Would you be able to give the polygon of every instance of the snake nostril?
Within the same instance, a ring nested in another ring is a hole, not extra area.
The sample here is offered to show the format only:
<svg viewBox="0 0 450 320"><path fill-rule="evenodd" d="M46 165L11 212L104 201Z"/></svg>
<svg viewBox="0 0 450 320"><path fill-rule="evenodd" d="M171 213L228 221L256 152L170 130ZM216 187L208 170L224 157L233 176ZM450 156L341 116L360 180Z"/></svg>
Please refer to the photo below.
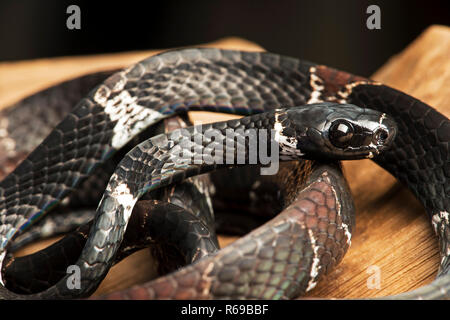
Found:
<svg viewBox="0 0 450 320"><path fill-rule="evenodd" d="M380 128L376 130L374 134L374 137L376 141L382 143L387 140L387 139L389 135L387 130L382 128Z"/></svg>

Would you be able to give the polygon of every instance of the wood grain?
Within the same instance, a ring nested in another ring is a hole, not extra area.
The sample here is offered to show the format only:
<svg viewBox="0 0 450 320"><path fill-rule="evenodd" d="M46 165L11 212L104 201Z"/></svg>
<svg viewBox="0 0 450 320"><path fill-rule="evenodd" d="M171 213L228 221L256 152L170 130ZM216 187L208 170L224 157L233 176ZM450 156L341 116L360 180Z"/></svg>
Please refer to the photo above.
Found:
<svg viewBox="0 0 450 320"><path fill-rule="evenodd" d="M436 274L439 261L437 241L422 207L409 191L402 186L388 173L369 161L345 162L344 167L355 201L357 212L356 230L353 236L351 248L340 265L309 293L308 297L330 297L341 298L372 297L398 293L416 288L432 281ZM439 26L432 26L402 52L388 61L372 78L412 95L433 106L446 115L450 115L450 105L445 103L450 97L450 89L448 85L450 78L450 28ZM52 84L89 72L127 66L157 51L142 51L82 57L68 57L8 63L0 63L0 107L8 105L21 98ZM101 294L125 288L151 279L154 275L155 266L151 263L147 249L131 256L112 268L108 275L95 294ZM209 45L216 47L261 51L261 47L245 40L234 38L226 38ZM194 121L209 122L226 119L230 116L201 112L194 112L190 114ZM379 289L368 289L367 282L371 275L366 271L372 266L376 266L380 269L381 284ZM32 245L20 253L25 254L46 246L54 239ZM221 237L222 247L236 239Z"/></svg>

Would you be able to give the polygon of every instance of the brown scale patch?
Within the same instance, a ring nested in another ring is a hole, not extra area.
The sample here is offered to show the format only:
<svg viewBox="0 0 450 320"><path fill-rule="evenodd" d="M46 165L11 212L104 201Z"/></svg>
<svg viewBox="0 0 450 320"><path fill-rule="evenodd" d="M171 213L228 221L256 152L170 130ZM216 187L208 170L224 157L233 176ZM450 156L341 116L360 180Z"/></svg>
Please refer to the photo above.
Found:
<svg viewBox="0 0 450 320"><path fill-rule="evenodd" d="M129 298L133 300L147 300L151 298L149 294L148 290L143 287L136 286L134 289L135 290L130 290L129 294Z"/></svg>
<svg viewBox="0 0 450 320"><path fill-rule="evenodd" d="M308 190L303 192L299 199L297 200L284 212L290 212L290 217L296 219L303 227L311 230L314 236L315 242L316 257L320 260L320 267L314 281L319 280L323 274L329 273L342 259L348 248L347 239L342 224L342 217L338 214L338 210L336 206L336 196L328 180L321 178L309 186ZM290 210L292 208L297 210Z"/></svg>
<svg viewBox="0 0 450 320"><path fill-rule="evenodd" d="M326 97L330 97L334 96L340 92L345 91L346 86L352 83L361 82L365 82L370 83L370 80L362 77L353 75L349 73L337 70L323 65L320 65L315 68L317 70L313 73L323 80L323 84L324 88L322 94Z"/></svg>
<svg viewBox="0 0 450 320"><path fill-rule="evenodd" d="M183 289L178 291L173 297L175 300L184 300L191 299L196 295L196 291L192 288L185 288Z"/></svg>

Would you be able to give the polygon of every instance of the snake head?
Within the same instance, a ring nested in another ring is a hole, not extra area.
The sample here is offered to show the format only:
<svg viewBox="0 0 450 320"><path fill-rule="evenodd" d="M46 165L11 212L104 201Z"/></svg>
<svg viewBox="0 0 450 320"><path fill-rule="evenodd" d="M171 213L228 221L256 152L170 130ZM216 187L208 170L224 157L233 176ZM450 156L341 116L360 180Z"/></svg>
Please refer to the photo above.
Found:
<svg viewBox="0 0 450 320"><path fill-rule="evenodd" d="M374 157L391 145L395 137L397 130L396 122L389 116L377 111L348 104L339 104L326 102L288 109L287 111L289 123L296 135L297 149L301 150L303 158L316 159L327 159L350 160Z"/></svg>

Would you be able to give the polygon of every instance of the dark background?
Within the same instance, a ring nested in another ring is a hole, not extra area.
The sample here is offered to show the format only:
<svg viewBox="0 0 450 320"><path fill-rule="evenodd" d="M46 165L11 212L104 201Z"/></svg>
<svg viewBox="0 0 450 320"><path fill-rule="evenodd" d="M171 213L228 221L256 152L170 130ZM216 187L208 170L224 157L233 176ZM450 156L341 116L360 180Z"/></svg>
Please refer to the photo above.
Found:
<svg viewBox="0 0 450 320"><path fill-rule="evenodd" d="M345 0L325 1L321 0L255 1L216 1L212 0L198 1L193 0L177 1L94 1L0 0L0 61L31 59L35 58L175 47L199 44L227 36L239 36L258 43L267 50L325 64L368 77L391 56L399 52L428 26L432 24L450 24L450 0L410 1L383 1ZM381 30L367 30L366 25L366 9L372 3L381 7ZM81 30L70 30L66 29L67 8L72 3L81 7Z"/></svg>

